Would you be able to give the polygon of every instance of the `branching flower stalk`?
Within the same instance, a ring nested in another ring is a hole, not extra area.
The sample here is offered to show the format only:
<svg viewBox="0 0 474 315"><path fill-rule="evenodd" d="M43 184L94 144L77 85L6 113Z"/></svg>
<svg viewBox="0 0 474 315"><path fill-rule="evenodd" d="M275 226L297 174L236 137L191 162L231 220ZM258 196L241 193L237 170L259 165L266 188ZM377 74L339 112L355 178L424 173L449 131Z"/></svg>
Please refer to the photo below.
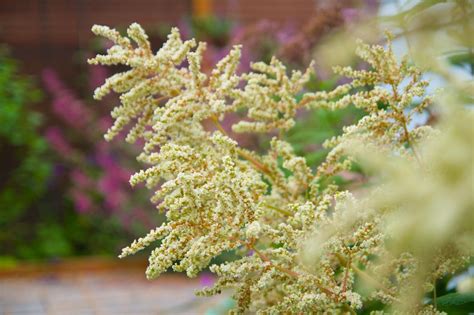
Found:
<svg viewBox="0 0 474 315"><path fill-rule="evenodd" d="M106 53L88 61L92 64L129 66L130 70L112 75L94 94L98 100L111 92L119 93L121 104L111 112L115 122L104 137L112 139L130 124L126 141L143 143L143 151L137 158L149 167L130 177L132 186L142 182L155 193L151 201L165 213L168 221L122 250L122 258L160 241L151 253L146 274L151 280L170 268L194 277L207 266L218 276L215 286L199 291L198 295L215 295L228 288L234 289L233 296L237 303L234 313L286 314L354 312L364 307L365 301L376 298L389 308L409 307L419 313L437 311L431 305L423 305L422 299L405 302L402 297L432 281L431 276L435 270L450 272L461 266L465 253L458 247L451 261L419 255L413 248L396 252L386 244L401 242L396 230L390 230L386 220L410 204L382 203L378 189L358 198L330 182L333 175L350 168L354 160L364 162L366 150L401 160L418 172L436 172L411 163L422 158L419 146L438 134L426 125L409 130L407 125L415 114L422 112L430 105L431 99L425 96L426 81L421 79L421 73L405 59L398 63L388 39L388 48L360 44L356 53L371 66L370 70L336 67L336 72L353 80L329 92L306 92L304 87L312 71L312 65L304 72L294 71L289 75L285 66L274 57L269 64L261 62L251 64L251 72L240 74L236 72L240 57L240 47L236 46L207 74L201 70L202 55L207 44L181 39L178 29L173 29L161 49L153 54L146 34L138 24L131 24L125 37L105 26L93 26L93 32L115 43ZM268 152L262 155L239 146L219 123L227 113L244 111L247 117L232 126L233 132L284 133L293 126L296 112L302 108L341 108L353 105L366 111L366 115L354 125L345 127L343 134L327 141L326 146L331 149L326 161L313 170L303 158L295 155L290 144L276 137L271 140ZM212 259L227 251L242 253L239 259L209 266ZM356 290L357 281L368 282L374 288L369 295ZM206 130L202 122L214 121L217 130ZM389 167L375 174L390 177ZM421 102L414 105L414 98L422 98ZM419 261L427 264L420 270Z"/></svg>

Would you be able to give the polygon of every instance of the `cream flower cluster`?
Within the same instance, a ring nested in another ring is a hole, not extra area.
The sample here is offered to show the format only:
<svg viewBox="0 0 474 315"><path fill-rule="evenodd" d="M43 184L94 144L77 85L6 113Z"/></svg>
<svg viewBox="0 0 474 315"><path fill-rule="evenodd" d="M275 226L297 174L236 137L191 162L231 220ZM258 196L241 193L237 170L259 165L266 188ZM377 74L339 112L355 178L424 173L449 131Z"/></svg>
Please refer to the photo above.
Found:
<svg viewBox="0 0 474 315"><path fill-rule="evenodd" d="M110 39L114 44L107 52L88 61L92 64L125 65L131 69L114 75L94 92L97 100L112 92L119 93L121 104L111 112L115 122L105 136L108 141L132 124L125 139L131 142L142 140L143 150L138 159L148 166L131 177L132 186L142 182L155 192L152 201L167 216L167 222L122 250L121 258L160 242L150 255L147 277L154 278L170 268L194 277L222 252L235 251L242 258L209 267L218 277L215 286L199 291L199 295L213 295L231 287L237 305L233 312L240 313L280 314L353 313L369 299L376 299L387 305L407 305L399 299L419 282L433 281L430 273L424 273L420 280L416 274L420 269L416 255L402 251L394 253L387 249L386 242L395 236L385 224L400 206L394 202L380 203L380 191L371 191L366 198L359 198L331 183L332 175L350 168L352 160L365 161L360 146L414 163L426 163L419 148L428 135L436 135L425 126L409 130L408 125L413 115L424 110L432 101L425 97L417 106L412 106L413 99L424 96L427 82L420 79L421 73L405 60L398 63L390 47L359 45L358 55L372 66L372 70L334 69L353 80L329 92L304 92L304 86L311 73L312 65L303 73L296 70L289 76L284 65L274 57L269 64L260 62L252 64L251 73L237 74L241 48L237 45L208 73L203 72L201 65L206 45L192 40L182 41L178 29L174 28L161 48L153 54L146 34L138 24L131 24L125 37L105 26L93 26L93 33ZM267 154L259 154L241 147L227 135L219 122L227 113L244 110L248 116L231 127L235 132L285 132L293 126L296 113L301 108L342 108L351 104L368 112L356 125L346 127L341 136L328 140L327 146L332 148L325 162L313 170L303 157L296 156L291 146L280 137L272 138ZM431 264L432 270L452 271L459 260L448 263L441 259ZM374 291L368 295L357 290L356 281L368 282ZM420 308L421 299L409 305L422 313L436 310L430 307ZM216 131L205 129L203 121L216 124Z"/></svg>
<svg viewBox="0 0 474 315"><path fill-rule="evenodd" d="M351 105L364 110L368 113L354 125L344 127L344 134L326 141L325 146L332 149L327 158L326 162L319 167L318 173L332 174L351 167L351 160L347 156L345 146L355 139L368 145L373 144L380 150L395 151L408 157L417 158L416 143L419 139L428 136L432 130L427 125L409 131L408 126L414 115L421 113L432 103L432 99L424 95L428 82L421 79L421 72L415 66L410 66L407 57L398 62L392 50L390 33L388 34L387 49L379 45L370 46L359 42L356 54L371 66L371 70L354 70L350 67L335 67L334 71L351 79L349 83L341 85L331 92L318 92L305 94L303 101L310 107L323 107L333 109L344 108ZM422 97L421 102L413 106L414 100Z"/></svg>
<svg viewBox="0 0 474 315"><path fill-rule="evenodd" d="M211 136L209 143L197 148L169 143L162 146L160 152L151 156L148 160L155 162L153 166L132 176L131 181L132 185L145 180L150 188L156 185L161 177L164 182L151 200L160 204L159 208L165 210L168 222L122 251L122 256L128 255L142 249L153 241L162 239L160 246L152 252L147 273L148 278L154 278L171 267L177 271L186 271L189 277L195 276L200 270L208 265L211 259L223 252L237 248L240 244L238 240L255 229L257 206L267 187L260 179L259 173L246 162L237 158L235 149L236 143L218 132Z"/></svg>
<svg viewBox="0 0 474 315"><path fill-rule="evenodd" d="M304 74L299 71L293 71L291 77L287 77L286 68L280 61L273 57L269 65L261 62L251 64L252 72L242 75L242 79L246 81L245 88L238 93L233 104L238 107L243 107L248 109L248 117L254 121L242 121L233 126L233 130L237 132L267 132L277 128L286 131L294 125L294 117L299 106L295 97L302 89L304 85L309 79L313 67L311 64Z"/></svg>

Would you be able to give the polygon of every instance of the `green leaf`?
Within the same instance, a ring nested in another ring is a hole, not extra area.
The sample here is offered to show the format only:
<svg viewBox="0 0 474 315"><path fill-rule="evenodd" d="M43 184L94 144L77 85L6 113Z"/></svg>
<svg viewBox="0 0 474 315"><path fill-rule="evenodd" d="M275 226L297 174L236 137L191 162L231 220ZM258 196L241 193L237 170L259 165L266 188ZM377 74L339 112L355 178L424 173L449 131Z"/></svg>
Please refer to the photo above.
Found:
<svg viewBox="0 0 474 315"><path fill-rule="evenodd" d="M447 312L449 314L466 314L470 311L474 310L474 292L470 293L453 293L447 294L437 298L437 309L441 311Z"/></svg>

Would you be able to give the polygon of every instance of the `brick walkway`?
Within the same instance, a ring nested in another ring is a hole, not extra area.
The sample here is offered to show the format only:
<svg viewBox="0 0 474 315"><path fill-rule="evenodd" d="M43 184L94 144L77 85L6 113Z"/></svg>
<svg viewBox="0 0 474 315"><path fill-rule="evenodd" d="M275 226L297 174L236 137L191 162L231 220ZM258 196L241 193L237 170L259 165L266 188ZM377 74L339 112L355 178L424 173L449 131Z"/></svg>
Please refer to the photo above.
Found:
<svg viewBox="0 0 474 315"><path fill-rule="evenodd" d="M216 311L208 311L216 308L226 300L222 296L211 298L199 298L194 295L194 291L202 286L199 280L191 280L178 275L165 275L154 281L147 281L144 277L144 270L138 270L87 272L69 273L64 275L50 274L44 274L26 278L12 277L0 278L0 315L40 315L44 314L53 315L73 315L78 314L82 315L123 314L137 315L160 314L216 314Z"/></svg>

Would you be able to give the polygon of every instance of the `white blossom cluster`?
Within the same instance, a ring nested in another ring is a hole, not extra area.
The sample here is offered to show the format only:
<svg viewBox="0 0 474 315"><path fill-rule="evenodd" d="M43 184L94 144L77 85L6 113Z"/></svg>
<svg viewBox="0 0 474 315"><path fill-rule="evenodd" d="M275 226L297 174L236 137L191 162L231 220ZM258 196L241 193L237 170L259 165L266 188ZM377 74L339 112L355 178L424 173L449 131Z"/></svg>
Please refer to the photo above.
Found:
<svg viewBox="0 0 474 315"><path fill-rule="evenodd" d="M323 184L342 170L349 169L353 160L363 161L361 146L414 163L427 163L428 155L423 158L419 149L428 134L435 134L423 127L407 130L412 115L425 109L432 102L428 97L416 106L412 106L414 97L424 97L427 82L420 79L420 72L405 60L398 63L390 47L360 45L358 55L372 66L372 70L335 69L353 80L329 92L304 93L304 84L309 78L312 66L304 73L295 70L289 77L284 65L274 57L269 64L253 63L251 72L242 74L236 72L240 57L240 47L236 46L208 73L202 72L201 63L206 44L191 40L183 41L175 27L160 50L153 54L145 32L137 23L127 29L128 38L105 26L93 26L93 32L114 42L106 55L99 55L88 61L93 64L126 65L130 70L113 75L94 94L98 100L113 91L120 94L121 104L111 112L115 122L105 137L110 140L131 124L126 140L143 142L143 153L137 158L149 167L131 176L131 185L143 182L155 192L152 200L166 215L168 221L122 250L121 258L160 242L150 255L147 277L154 278L170 268L194 277L221 253L234 250L242 258L209 267L218 277L215 285L198 293L203 296L217 294L232 287L237 305L233 313L288 314L354 313L372 298L390 306L407 305L400 299L420 282L432 281L433 269L439 276L459 265L460 250L448 264L446 259L434 260L429 271L420 268L416 255L405 251L391 252L386 246L401 227L388 228L386 222L400 206L393 202L381 202L379 190L371 191L365 198L359 198L333 184ZM324 163L312 170L304 158L296 156L290 144L278 137L272 138L268 153L261 155L241 147L227 135L219 122L226 113L245 110L247 118L236 123L232 128L235 132L257 132L286 131L292 127L297 110L301 108L342 108L351 105L364 109L368 114L356 124L345 128L344 134L327 142L332 149ZM421 299L409 306L421 314L437 312L434 307L420 307ZM367 282L373 290L369 295L357 289L356 281ZM206 121L215 122L216 132L203 127ZM420 279L417 272L425 272Z"/></svg>

